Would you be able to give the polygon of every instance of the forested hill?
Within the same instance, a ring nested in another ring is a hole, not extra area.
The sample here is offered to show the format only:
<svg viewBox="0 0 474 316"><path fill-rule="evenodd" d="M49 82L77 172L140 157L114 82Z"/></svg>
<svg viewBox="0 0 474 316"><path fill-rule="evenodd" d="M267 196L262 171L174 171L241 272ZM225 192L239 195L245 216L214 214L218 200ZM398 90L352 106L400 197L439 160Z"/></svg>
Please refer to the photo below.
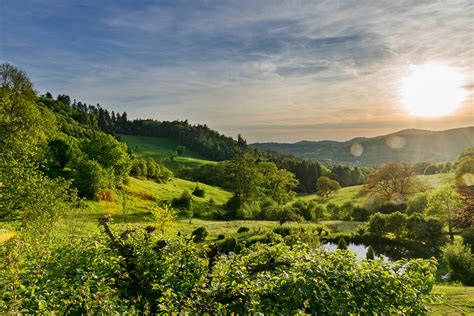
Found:
<svg viewBox="0 0 474 316"><path fill-rule="evenodd" d="M327 171L319 162L301 159L293 156L272 151L254 149L246 144L245 140L238 135L237 140L219 133L202 124L190 124L187 120L181 121L160 121L149 119L128 120L127 112L117 113L110 111L98 105L91 105L73 100L67 95L59 95L55 100L49 92L38 99L39 106L45 106L54 112L59 121L62 131L67 134L76 137L89 137L93 131L100 131L117 136L118 134L142 136L161 137L173 139L179 143L210 160L221 161L232 159L240 152L244 151L251 152L254 157L259 160L268 160L274 162L279 168L283 168L295 174L299 182L297 192L314 192L316 188L316 180ZM356 177L357 181L353 181L347 185L361 184L365 177Z"/></svg>
<svg viewBox="0 0 474 316"><path fill-rule="evenodd" d="M474 146L474 126L440 131L433 131L414 129L403 130L395 133L371 138L355 138L347 142L329 141L303 141L292 144L282 143L260 143L250 144L251 147L264 150L272 150L287 154L291 154L301 158L312 159L327 163L342 163L366 166L375 166L396 160L414 163L427 161L432 162L438 162L455 161L459 155L464 149Z"/></svg>

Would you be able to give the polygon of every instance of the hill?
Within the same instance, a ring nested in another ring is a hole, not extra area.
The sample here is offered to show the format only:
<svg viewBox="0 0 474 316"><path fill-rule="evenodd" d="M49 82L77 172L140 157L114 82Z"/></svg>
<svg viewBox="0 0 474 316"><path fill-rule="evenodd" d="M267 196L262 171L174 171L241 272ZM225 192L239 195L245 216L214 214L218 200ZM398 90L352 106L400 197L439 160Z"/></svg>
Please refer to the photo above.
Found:
<svg viewBox="0 0 474 316"><path fill-rule="evenodd" d="M332 164L337 163L342 163L354 165L375 166L396 160L414 163L426 161L433 162L439 162L454 161L464 149L474 146L474 126L440 131L433 131L414 129L403 130L395 133L371 138L355 138L349 141L342 142L336 141L301 141L293 144L283 143L260 143L250 144L253 148L276 151L286 154L291 154L301 158L316 160Z"/></svg>
<svg viewBox="0 0 474 316"><path fill-rule="evenodd" d="M183 154L175 157L172 161L170 158L172 154L176 149L177 147L183 145L176 140L171 138L143 136L120 135L120 139L127 144L137 157L144 158L152 157L153 158L161 158L166 166L171 169L174 170L180 165L191 167L195 167L204 164L217 163L214 161L208 160L202 155L188 148L186 148Z"/></svg>

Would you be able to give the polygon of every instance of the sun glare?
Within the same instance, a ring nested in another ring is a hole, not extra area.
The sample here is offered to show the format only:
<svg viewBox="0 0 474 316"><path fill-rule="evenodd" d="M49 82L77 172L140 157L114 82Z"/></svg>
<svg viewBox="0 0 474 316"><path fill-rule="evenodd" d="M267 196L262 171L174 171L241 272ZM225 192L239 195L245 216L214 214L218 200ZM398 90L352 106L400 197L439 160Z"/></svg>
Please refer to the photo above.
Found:
<svg viewBox="0 0 474 316"><path fill-rule="evenodd" d="M463 86L465 82L464 76L458 69L439 63L432 62L421 65L411 65L409 74L401 80L401 101L406 110L413 116L430 117L443 116L451 113L457 109L467 97L467 93Z"/></svg>

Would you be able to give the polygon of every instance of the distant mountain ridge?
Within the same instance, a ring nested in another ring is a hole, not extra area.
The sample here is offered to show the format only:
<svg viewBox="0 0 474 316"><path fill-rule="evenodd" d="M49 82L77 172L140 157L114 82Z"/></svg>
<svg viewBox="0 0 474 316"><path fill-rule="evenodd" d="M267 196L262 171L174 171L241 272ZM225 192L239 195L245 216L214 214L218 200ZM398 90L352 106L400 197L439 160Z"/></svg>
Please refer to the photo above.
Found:
<svg viewBox="0 0 474 316"><path fill-rule="evenodd" d="M319 141L301 141L293 144L285 143L254 143L249 146L263 150L272 150L302 158L316 160L327 163L343 163L352 165L375 166L396 160L413 163L426 161L435 162L455 161L460 153L465 149L474 146L474 126L439 131L432 131L420 129L407 129L385 135L367 138L363 137L358 137L348 141L333 141L329 140Z"/></svg>

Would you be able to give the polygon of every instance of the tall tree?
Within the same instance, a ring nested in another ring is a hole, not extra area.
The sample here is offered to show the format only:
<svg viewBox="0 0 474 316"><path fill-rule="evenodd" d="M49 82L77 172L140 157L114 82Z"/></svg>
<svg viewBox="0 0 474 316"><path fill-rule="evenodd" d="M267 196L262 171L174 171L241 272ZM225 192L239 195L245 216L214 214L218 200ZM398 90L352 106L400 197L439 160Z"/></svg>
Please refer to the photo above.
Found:
<svg viewBox="0 0 474 316"><path fill-rule="evenodd" d="M454 232L453 234L454 223L457 216L462 208L462 204L459 195L453 187L445 187L438 190L430 196L428 200L427 213L431 215L435 216L441 219L447 224L451 242L454 242Z"/></svg>

